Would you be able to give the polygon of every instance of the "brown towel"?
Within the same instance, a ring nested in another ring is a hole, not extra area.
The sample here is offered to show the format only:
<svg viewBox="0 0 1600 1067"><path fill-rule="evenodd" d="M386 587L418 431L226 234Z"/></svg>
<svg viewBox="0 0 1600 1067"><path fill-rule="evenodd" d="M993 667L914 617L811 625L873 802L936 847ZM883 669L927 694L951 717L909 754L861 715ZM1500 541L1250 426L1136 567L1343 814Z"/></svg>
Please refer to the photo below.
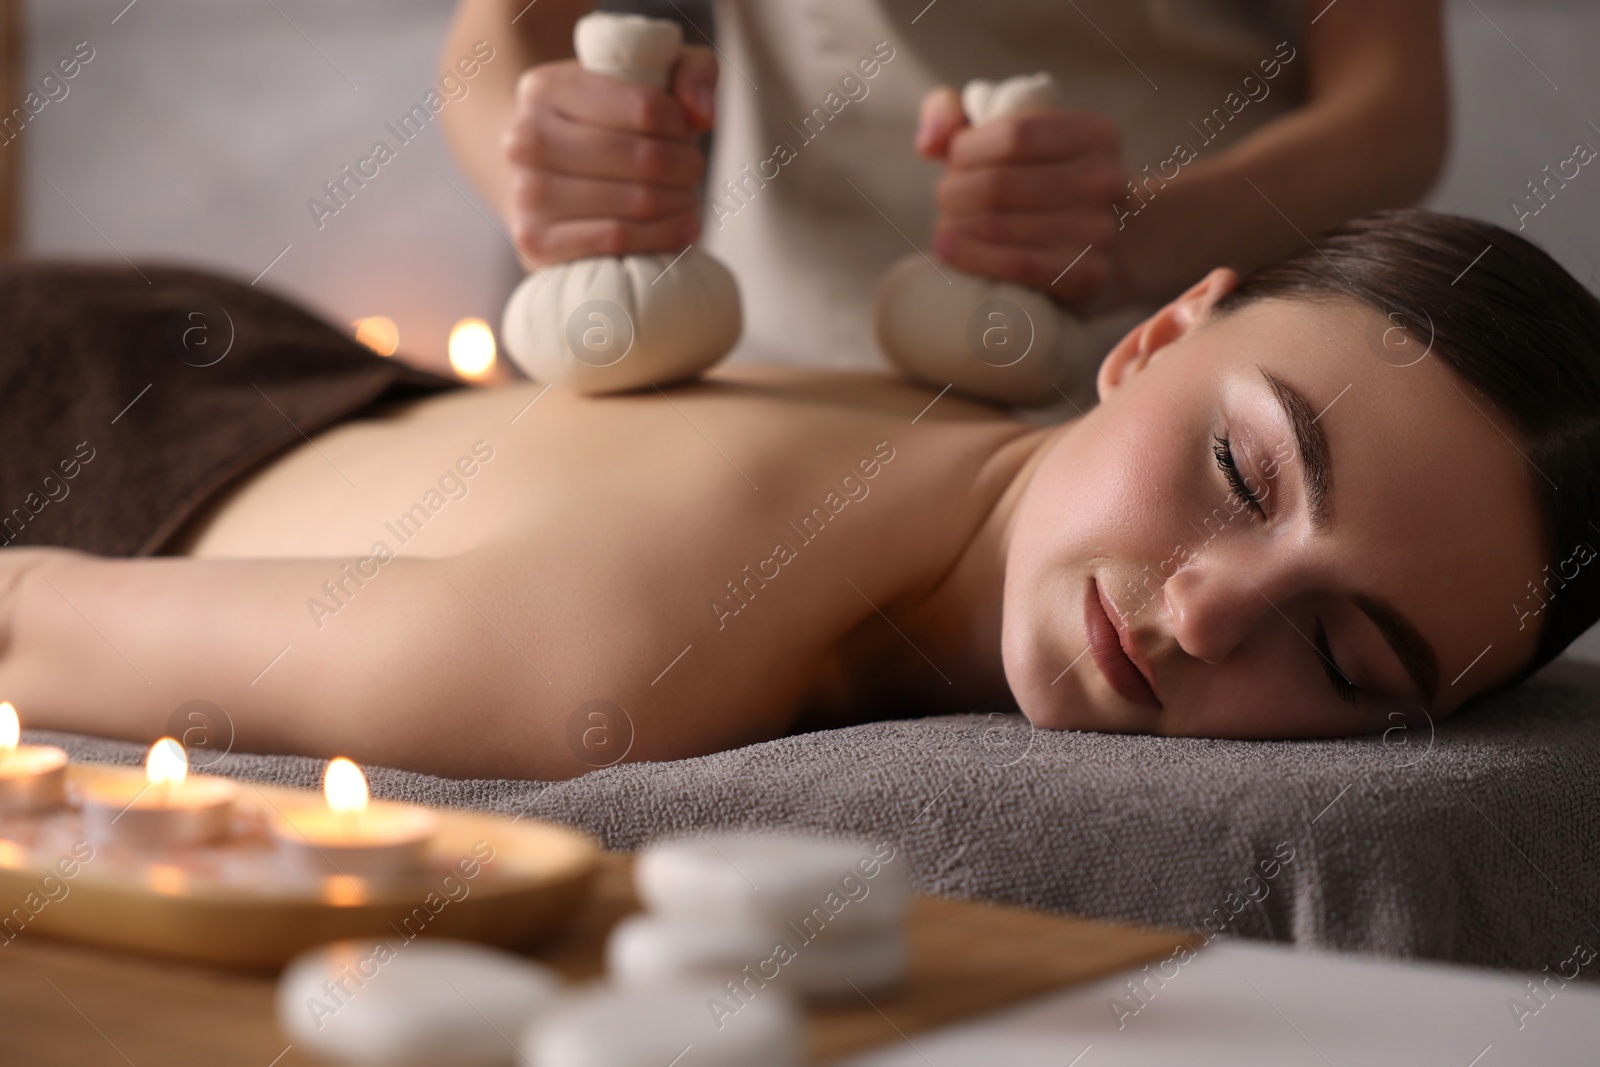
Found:
<svg viewBox="0 0 1600 1067"><path fill-rule="evenodd" d="M305 437L389 400L457 387L460 383L379 356L305 310L258 288L213 274L179 267L21 261L0 264L0 546L60 545L109 556L153 555L212 496L243 473Z"/></svg>

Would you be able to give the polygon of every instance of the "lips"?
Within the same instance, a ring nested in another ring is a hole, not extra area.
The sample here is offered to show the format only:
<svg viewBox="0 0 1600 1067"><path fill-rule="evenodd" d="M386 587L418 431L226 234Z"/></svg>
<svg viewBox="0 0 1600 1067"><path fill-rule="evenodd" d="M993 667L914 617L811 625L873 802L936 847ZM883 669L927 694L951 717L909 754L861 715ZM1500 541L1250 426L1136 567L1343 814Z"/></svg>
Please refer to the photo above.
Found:
<svg viewBox="0 0 1600 1067"><path fill-rule="evenodd" d="M1125 647L1122 634L1114 623L1097 582L1092 577L1087 584L1085 607L1086 632L1092 657L1113 690L1128 701L1158 710L1162 707L1149 682L1130 657Z"/></svg>

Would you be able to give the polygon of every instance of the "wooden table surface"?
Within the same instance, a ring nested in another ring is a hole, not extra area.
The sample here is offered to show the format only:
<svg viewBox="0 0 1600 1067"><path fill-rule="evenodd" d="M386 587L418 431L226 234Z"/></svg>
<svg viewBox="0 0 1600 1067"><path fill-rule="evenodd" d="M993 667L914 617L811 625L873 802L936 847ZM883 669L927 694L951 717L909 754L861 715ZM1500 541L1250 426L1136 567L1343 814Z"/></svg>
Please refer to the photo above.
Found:
<svg viewBox="0 0 1600 1067"><path fill-rule="evenodd" d="M317 1063L280 1034L273 1015L274 973L230 971L152 959L52 941L26 931L10 942L0 942L0 1063L45 1067L94 1067L99 1064L174 1067L293 1067ZM822 1063L848 1052L903 1040L907 1036L1015 1004L1045 992L1152 961L1199 942L1193 935L1112 924L989 904L919 896L911 913L912 976L902 991L809 1012L810 1062ZM599 977L605 934L620 916L639 908L631 886L631 856L607 854L588 905L554 941L531 953L577 981Z"/></svg>

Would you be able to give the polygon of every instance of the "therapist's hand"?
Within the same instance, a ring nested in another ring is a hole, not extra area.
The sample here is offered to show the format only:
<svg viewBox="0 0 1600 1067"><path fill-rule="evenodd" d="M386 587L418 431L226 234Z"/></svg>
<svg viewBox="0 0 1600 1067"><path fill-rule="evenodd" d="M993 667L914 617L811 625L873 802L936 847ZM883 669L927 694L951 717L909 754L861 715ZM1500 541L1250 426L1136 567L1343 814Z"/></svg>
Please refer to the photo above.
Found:
<svg viewBox="0 0 1600 1067"><path fill-rule="evenodd" d="M514 115L503 144L512 168L509 220L517 249L536 266L592 256L677 251L699 234L701 205L697 187L705 173L705 159L695 140L712 126L717 67L714 54L706 48L686 47L666 92L583 70L575 59L540 64L525 71L517 82Z"/></svg>
<svg viewBox="0 0 1600 1067"><path fill-rule="evenodd" d="M974 274L1012 281L1044 291L1065 303L1081 308L1113 305L1118 301L1110 247L1116 232L1112 205L1124 194L1127 177L1121 165L1119 130L1108 118L1089 112L1064 108L1031 109L974 126L967 124L956 90L941 87L924 97L916 144L920 155L946 161L946 170L936 186L937 221L932 248L946 263Z"/></svg>

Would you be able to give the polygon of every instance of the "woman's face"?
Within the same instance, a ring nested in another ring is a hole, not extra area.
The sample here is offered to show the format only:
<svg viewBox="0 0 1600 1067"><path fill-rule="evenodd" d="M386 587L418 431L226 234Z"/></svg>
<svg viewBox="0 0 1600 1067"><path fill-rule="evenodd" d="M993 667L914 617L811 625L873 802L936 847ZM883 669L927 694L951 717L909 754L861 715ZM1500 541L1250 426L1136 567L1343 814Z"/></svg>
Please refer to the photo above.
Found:
<svg viewBox="0 0 1600 1067"><path fill-rule="evenodd" d="M1208 310L1238 279L1220 269L1137 328L1108 355L1098 377L1100 405L1056 435L1034 472L1016 516L1007 555L1002 642L1006 678L1022 710L1039 727L1235 738L1338 736L1391 725L1397 712L1436 719L1518 671L1533 655L1537 633L1515 610L1543 569L1532 469L1507 421L1440 361L1366 305L1270 299L1212 318Z"/></svg>

